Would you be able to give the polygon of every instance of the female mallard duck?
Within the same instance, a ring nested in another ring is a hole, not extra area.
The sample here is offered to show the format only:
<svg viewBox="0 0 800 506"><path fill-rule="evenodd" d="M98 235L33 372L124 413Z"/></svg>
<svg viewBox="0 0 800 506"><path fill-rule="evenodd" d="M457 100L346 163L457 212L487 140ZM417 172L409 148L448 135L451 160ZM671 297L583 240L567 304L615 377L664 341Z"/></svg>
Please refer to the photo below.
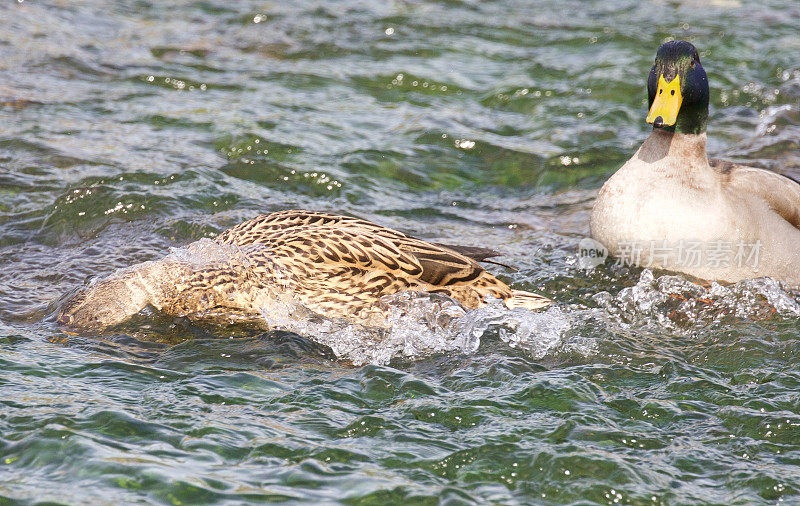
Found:
<svg viewBox="0 0 800 506"><path fill-rule="evenodd" d="M150 304L166 314L199 318L256 319L277 301L289 299L320 315L370 323L379 322L389 309L379 301L383 296L403 291L419 291L447 294L468 309L483 305L486 296L502 299L509 308L521 307L535 309L547 306L551 301L536 294L512 289L476 263L497 254L485 248L440 245L420 240L361 219L308 211L283 211L254 218L224 232L212 241L205 239L187 246L190 256L172 254L161 260L146 262L123 270L86 288L63 307L58 322L64 325L81 328L104 328L124 321Z"/></svg>
<svg viewBox="0 0 800 506"><path fill-rule="evenodd" d="M684 40L664 43L659 49L648 79L649 111L647 122L653 124L653 131L634 156L613 175L600 190L591 215L591 236L608 248L611 254L628 263L683 272L702 279L736 282L744 279L768 276L784 281L795 287L800 286L800 184L774 172L706 158L706 128L709 100L708 80L695 47Z"/></svg>

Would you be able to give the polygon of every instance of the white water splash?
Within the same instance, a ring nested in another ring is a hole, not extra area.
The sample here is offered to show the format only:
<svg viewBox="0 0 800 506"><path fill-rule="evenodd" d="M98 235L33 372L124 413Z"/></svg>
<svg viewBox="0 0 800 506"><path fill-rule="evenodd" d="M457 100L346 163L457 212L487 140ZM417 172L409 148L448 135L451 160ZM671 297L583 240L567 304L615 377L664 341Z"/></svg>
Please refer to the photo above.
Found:
<svg viewBox="0 0 800 506"><path fill-rule="evenodd" d="M604 321L606 326L679 333L692 332L727 319L756 320L767 318L776 313L786 316L800 316L800 306L795 295L783 284L770 278L753 279L730 285L712 282L707 286L696 284L680 276L667 275L656 278L651 271L645 269L636 285L622 289L616 296L604 291L594 296L601 308L593 309L553 305L546 310L536 312L523 309L508 310L500 300L490 300L483 308L467 311L448 297L423 293L402 292L382 299L392 310L386 326L378 328L318 317L283 319L281 327L306 336L330 347L337 356L358 365L367 363L384 364L398 357L417 359L444 353L475 353L484 338L496 336L513 348L520 349L536 360L560 353L577 353L586 357L597 352L597 340L583 336L587 323L597 324ZM273 317L267 317L269 324L278 323Z"/></svg>
<svg viewBox="0 0 800 506"><path fill-rule="evenodd" d="M286 330L305 336L331 348L335 355L356 365L369 364L385 364L396 358L417 359L444 353L475 353L485 336L495 333L512 347L523 349L535 358L541 358L550 353L562 350L569 351L578 350L587 355L594 350L592 340L569 336L574 318L555 306L541 313L522 309L509 310L498 300L491 301L483 308L467 311L451 298L442 295L417 292L401 292L383 298L381 302L390 310L385 326L369 326L338 319L331 319L312 314L297 304L272 305L261 314L269 328Z"/></svg>
<svg viewBox="0 0 800 506"><path fill-rule="evenodd" d="M772 278L759 278L728 285L712 282L707 286L696 284L680 276L668 275L655 278L652 271L645 269L636 285L623 289L615 296L607 292L600 292L592 298L624 327L650 327L674 331L693 330L730 318L745 320L755 320L767 318L775 313L787 316L800 316L800 305L789 288Z"/></svg>

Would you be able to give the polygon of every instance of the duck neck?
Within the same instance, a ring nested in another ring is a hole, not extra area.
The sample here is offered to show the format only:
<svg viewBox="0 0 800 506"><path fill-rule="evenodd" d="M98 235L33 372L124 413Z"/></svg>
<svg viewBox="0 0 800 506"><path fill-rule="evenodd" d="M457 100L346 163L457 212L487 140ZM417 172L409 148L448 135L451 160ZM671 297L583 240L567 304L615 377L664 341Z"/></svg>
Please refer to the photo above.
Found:
<svg viewBox="0 0 800 506"><path fill-rule="evenodd" d="M652 132L642 145L637 155L639 159L647 163L661 165L665 164L680 167L691 167L695 168L708 166L706 147L706 133L689 134L666 131L655 127Z"/></svg>

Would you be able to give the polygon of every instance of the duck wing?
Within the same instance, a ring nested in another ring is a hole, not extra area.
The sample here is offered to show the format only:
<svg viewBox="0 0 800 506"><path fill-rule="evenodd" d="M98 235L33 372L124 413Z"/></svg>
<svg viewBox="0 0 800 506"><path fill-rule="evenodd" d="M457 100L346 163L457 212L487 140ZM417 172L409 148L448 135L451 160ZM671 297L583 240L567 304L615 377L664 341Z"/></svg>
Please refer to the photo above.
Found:
<svg viewBox="0 0 800 506"><path fill-rule="evenodd" d="M709 163L716 170L720 172L723 178L723 183L746 192L757 195L766 201L773 210L796 228L800 229L800 183L786 176L768 170L741 165L718 159L710 159Z"/></svg>
<svg viewBox="0 0 800 506"><path fill-rule="evenodd" d="M218 236L217 241L226 244L241 246L257 242L268 242L271 235L279 231L299 227L316 227L333 226L354 227L393 240L402 251L433 255L440 254L442 249L479 262L485 262L508 267L504 264L487 259L502 255L498 252L486 247L452 245L423 241L399 232L362 219L316 211L296 210L286 210L256 217L227 230ZM430 249L431 244L437 247L435 251Z"/></svg>
<svg viewBox="0 0 800 506"><path fill-rule="evenodd" d="M361 219L307 211L284 211L254 218L220 234L217 241L242 247L254 244L264 245L269 251L271 259L290 272L299 285L307 287L305 297L299 289L298 295L313 306L324 308L327 313L334 312L334 305L358 304L403 290L416 290L445 293L469 308L478 307L486 295L504 299L515 296L510 288L492 275L471 258L450 247L423 241ZM465 249L476 257L486 255L490 252L483 248Z"/></svg>
<svg viewBox="0 0 800 506"><path fill-rule="evenodd" d="M489 259L503 254L489 248L471 246L455 245L451 245L440 243L432 243L438 246L457 252L476 261L500 266L517 272L516 268L507 264Z"/></svg>

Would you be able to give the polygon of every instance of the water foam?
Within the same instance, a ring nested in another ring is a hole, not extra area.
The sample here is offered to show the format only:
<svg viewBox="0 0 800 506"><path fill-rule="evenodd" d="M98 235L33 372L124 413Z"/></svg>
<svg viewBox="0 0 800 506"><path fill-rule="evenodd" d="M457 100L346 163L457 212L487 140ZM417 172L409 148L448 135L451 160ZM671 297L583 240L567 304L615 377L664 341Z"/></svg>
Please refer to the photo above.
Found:
<svg viewBox="0 0 800 506"><path fill-rule="evenodd" d="M689 331L728 319L751 320L765 319L776 313L785 316L800 316L800 306L791 290L784 284L771 278L756 278L729 285L711 282L707 285L700 285L678 275L666 275L656 278L651 270L645 268L635 286L623 288L616 296L604 291L592 296L595 302L622 325L632 327L656 327L676 332Z"/></svg>
<svg viewBox="0 0 800 506"><path fill-rule="evenodd" d="M483 308L467 311L454 300L442 295L417 292L401 292L381 298L389 313L384 326L370 326L339 319L332 319L305 313L299 304L287 304L277 311L275 305L261 312L265 322L271 328L287 330L305 336L331 348L335 355L356 365L368 364L386 364L395 358L418 359L445 353L474 353L487 335L495 335L512 347L521 349L537 359L555 351L578 349L587 354L592 352L590 340L580 343L583 338L570 336L569 331L575 318L556 306L540 313L522 309L509 310L498 300L492 300Z"/></svg>

